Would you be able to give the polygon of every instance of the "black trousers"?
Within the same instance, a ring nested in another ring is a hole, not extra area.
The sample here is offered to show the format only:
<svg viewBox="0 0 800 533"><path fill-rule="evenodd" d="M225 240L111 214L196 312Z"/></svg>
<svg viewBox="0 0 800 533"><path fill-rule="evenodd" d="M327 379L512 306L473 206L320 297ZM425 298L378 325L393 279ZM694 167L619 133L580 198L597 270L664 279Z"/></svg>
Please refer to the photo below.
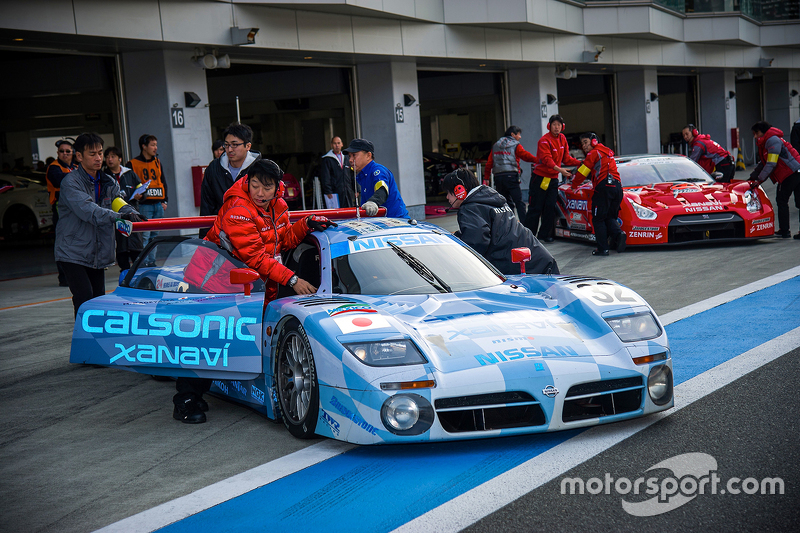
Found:
<svg viewBox="0 0 800 533"><path fill-rule="evenodd" d="M182 377L176 380L176 393L173 398L174 405L181 405L188 399L200 399L204 393L208 392L211 386L212 380L203 378L188 378Z"/></svg>
<svg viewBox="0 0 800 533"><path fill-rule="evenodd" d="M130 269L131 265L137 258L140 252L139 250L127 250L125 251L116 251L116 257L117 263L121 271L125 270Z"/></svg>
<svg viewBox="0 0 800 533"><path fill-rule="evenodd" d="M59 262L56 262L57 266L58 274L58 281L60 286L66 285L66 278L64 273L63 268ZM58 203L52 205L53 221L53 225L54 233L58 232L57 231L58 219L59 219L58 212Z"/></svg>
<svg viewBox="0 0 800 533"><path fill-rule="evenodd" d="M716 182L723 183L730 183L734 176L735 172L735 165L732 159L729 157L724 160L718 163L715 167L715 172L722 172L722 177Z"/></svg>
<svg viewBox="0 0 800 533"><path fill-rule="evenodd" d="M496 191L506 198L506 201L513 211L516 207L518 220L525 220L526 214L526 206L522 199L519 173L515 172L503 172L505 173L494 174L494 182Z"/></svg>
<svg viewBox="0 0 800 533"><path fill-rule="evenodd" d="M63 271L72 296L75 318L81 305L85 302L91 299L105 294L105 288L104 269L96 269L73 263L57 261L57 264Z"/></svg>
<svg viewBox="0 0 800 533"><path fill-rule="evenodd" d="M783 233L790 231L789 204L789 199L794 192L795 198L795 206L800 208L800 172L796 172L786 178L782 182L778 184L776 196L776 202L778 214L778 232Z"/></svg>
<svg viewBox="0 0 800 533"><path fill-rule="evenodd" d="M612 179L610 185L606 179L596 186L592 199L592 222L596 239L597 248L600 252L609 250L608 240L609 236L615 241L622 232L617 221L623 196L622 186L619 181Z"/></svg>
<svg viewBox="0 0 800 533"><path fill-rule="evenodd" d="M554 237L557 195L559 181L558 177L551 178L549 184L545 190L541 188L544 177L534 174L531 179L529 191L529 203L527 216L524 219L524 225L527 227L541 240ZM539 226L541 219L541 228Z"/></svg>

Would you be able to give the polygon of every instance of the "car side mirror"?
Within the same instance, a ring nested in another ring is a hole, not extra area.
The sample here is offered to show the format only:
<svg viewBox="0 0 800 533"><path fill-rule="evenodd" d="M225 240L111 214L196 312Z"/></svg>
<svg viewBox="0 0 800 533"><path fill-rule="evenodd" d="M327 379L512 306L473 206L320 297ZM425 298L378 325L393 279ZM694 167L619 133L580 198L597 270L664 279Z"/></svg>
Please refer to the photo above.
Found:
<svg viewBox="0 0 800 533"><path fill-rule="evenodd" d="M515 248L511 250L511 259L513 263L519 263L520 265L521 274L525 274L525 263L531 259L531 252L529 248L525 247Z"/></svg>
<svg viewBox="0 0 800 533"><path fill-rule="evenodd" d="M260 275L255 270L248 268L236 268L230 271L230 284L240 284L244 285L244 291L245 297L250 297L251 291L252 283L259 279Z"/></svg>

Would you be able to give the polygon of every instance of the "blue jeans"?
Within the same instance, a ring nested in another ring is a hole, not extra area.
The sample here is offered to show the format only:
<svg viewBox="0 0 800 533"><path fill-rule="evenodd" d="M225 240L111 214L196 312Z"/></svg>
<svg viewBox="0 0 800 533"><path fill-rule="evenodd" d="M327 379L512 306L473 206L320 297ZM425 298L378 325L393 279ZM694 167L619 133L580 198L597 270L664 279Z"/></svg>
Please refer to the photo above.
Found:
<svg viewBox="0 0 800 533"><path fill-rule="evenodd" d="M139 204L139 212L149 219L164 218L164 210L161 202L149 204ZM146 247L150 240L151 240L158 236L158 231L142 232L144 246Z"/></svg>

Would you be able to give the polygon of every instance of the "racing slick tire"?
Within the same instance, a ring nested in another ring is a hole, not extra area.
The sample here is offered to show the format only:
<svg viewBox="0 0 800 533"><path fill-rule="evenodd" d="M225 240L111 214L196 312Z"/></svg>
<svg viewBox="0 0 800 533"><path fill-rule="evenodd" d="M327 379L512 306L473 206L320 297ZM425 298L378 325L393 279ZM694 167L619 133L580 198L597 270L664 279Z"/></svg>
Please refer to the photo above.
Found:
<svg viewBox="0 0 800 533"><path fill-rule="evenodd" d="M303 439L316 437L315 432L319 410L319 388L314 360L309 340L303 327L296 319L291 319L282 330L278 342L275 372L279 403L284 424L293 436Z"/></svg>

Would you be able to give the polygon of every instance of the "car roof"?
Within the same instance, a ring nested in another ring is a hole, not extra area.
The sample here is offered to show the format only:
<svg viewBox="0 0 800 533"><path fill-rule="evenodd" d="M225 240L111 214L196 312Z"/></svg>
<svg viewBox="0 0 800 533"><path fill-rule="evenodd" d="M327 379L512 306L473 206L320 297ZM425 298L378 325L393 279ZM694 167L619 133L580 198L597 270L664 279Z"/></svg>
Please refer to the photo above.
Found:
<svg viewBox="0 0 800 533"><path fill-rule="evenodd" d="M635 155L616 156L615 159L618 164L625 164L633 161L640 162L648 160L653 160L653 161L666 159L671 160L680 159L687 160L686 156L679 154L633 154Z"/></svg>
<svg viewBox="0 0 800 533"><path fill-rule="evenodd" d="M328 241L333 244L361 237L375 237L404 234L440 233L447 236L451 233L438 226L427 222L410 219L405 219L382 217L365 217L360 219L349 219L337 221L338 226L329 228L323 232Z"/></svg>

